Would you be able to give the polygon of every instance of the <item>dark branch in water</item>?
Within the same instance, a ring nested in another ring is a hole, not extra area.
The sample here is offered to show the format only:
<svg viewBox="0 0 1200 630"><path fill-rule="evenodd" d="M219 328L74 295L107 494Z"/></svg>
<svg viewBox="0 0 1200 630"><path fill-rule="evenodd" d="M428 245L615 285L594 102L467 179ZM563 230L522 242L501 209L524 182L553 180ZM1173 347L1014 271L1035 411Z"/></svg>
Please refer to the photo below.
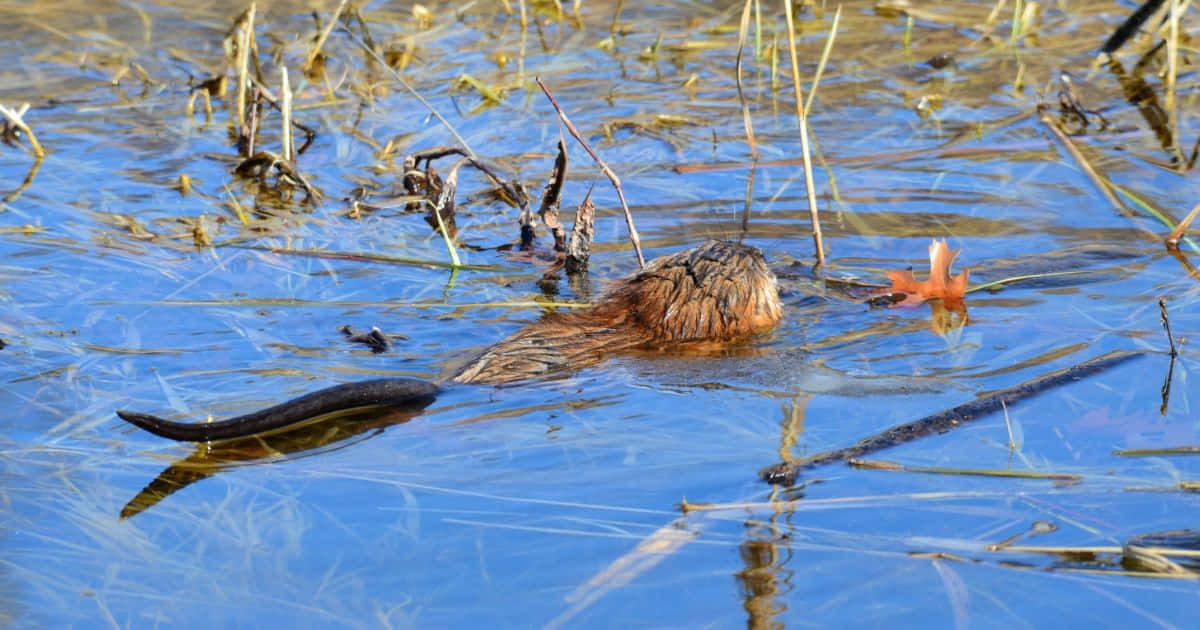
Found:
<svg viewBox="0 0 1200 630"><path fill-rule="evenodd" d="M792 485L802 471L838 461L844 461L935 434L943 433L1018 402L1056 388L1108 370L1141 356L1142 352L1125 352L1115 351L1062 370L1052 372L1021 384L910 423L896 426L862 440L850 447L821 453L793 462L784 462L762 469L759 473L763 480L773 484Z"/></svg>

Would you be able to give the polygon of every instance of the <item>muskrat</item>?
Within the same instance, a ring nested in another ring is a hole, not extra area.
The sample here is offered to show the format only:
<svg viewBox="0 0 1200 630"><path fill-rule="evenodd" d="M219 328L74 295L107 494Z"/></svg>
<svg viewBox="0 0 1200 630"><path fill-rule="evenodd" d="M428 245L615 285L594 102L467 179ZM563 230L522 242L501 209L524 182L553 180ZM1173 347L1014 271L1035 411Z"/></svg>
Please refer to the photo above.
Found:
<svg viewBox="0 0 1200 630"><path fill-rule="evenodd" d="M783 315L776 280L758 249L737 243L710 240L696 247L655 259L642 270L618 282L594 305L578 311L549 314L488 349L451 378L452 382L502 385L551 375L597 363L610 353L683 346L706 346L736 342L774 327ZM119 417L156 435L183 441L216 441L276 430L322 415L351 408L375 406L427 406L440 390L436 384L412 378L389 378L333 386L257 412L222 421L203 423L179 423L144 414L118 411Z"/></svg>

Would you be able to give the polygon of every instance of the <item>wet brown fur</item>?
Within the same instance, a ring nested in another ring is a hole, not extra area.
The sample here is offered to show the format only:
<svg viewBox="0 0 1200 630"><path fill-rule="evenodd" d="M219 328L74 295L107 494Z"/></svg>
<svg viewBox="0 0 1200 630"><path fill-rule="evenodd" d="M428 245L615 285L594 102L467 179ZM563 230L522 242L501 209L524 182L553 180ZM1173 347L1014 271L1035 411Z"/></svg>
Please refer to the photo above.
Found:
<svg viewBox="0 0 1200 630"><path fill-rule="evenodd" d="M651 261L642 271L622 280L594 306L579 311L550 314L490 348L452 379L462 383L503 384L548 375L554 372L587 366L614 352L684 345L707 345L734 342L776 326L782 315L776 280L758 249L740 244L711 240L702 245Z"/></svg>

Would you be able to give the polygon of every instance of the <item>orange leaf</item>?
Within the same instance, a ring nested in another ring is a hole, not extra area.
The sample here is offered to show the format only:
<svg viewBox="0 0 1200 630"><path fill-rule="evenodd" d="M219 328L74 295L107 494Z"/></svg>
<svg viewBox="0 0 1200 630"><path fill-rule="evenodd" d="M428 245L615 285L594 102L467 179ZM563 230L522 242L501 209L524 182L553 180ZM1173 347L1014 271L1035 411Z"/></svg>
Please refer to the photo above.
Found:
<svg viewBox="0 0 1200 630"><path fill-rule="evenodd" d="M931 299L940 298L951 308L962 303L967 287L969 269L965 269L957 276L951 276L950 271L951 265L959 252L948 248L945 240L933 240L929 246L930 268L930 275L927 280L917 281L911 270L885 272L893 283L888 292L904 294L908 297L898 304L907 305L916 304Z"/></svg>

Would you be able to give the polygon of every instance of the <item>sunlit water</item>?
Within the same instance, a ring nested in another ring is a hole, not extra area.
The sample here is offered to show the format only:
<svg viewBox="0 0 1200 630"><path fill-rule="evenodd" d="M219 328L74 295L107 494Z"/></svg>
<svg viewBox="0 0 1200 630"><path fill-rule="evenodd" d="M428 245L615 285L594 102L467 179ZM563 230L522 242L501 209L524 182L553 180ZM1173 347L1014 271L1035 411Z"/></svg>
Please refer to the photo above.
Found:
<svg viewBox="0 0 1200 630"><path fill-rule="evenodd" d="M740 238L762 249L782 279L786 323L728 356L625 355L560 379L509 388L450 386L424 414L318 425L294 442L249 442L205 455L129 428L112 414L122 408L197 420L255 409L330 384L390 374L439 379L479 350L538 317L544 267L497 248L517 240L516 211L487 197L484 178L463 171L457 223L464 261L487 269L450 272L442 239L402 203L352 217L346 198L363 185L381 205L398 192L402 155L454 139L338 29L329 39L328 83L298 78L310 41L335 4L259 6L259 45L267 78L276 81L279 50L299 85L297 118L319 134L298 164L327 195L316 208L259 197L251 228L241 228L231 202L254 210L257 186L234 177L226 101L218 99L213 123L184 117L189 82L219 71L232 12L190 3L181 8L1 6L0 105L33 104L25 118L50 153L25 188L32 155L0 144L0 377L4 400L0 620L20 627L291 626L313 627L582 626L896 626L1191 625L1198 594L1191 580L1136 578L1111 565L985 548L1048 522L1058 529L1017 543L1044 546L1119 546L1136 535L1196 527L1200 508L1177 484L1197 477L1194 457L1114 458L1112 450L1197 444L1191 338L1199 323L1193 247L1171 256L1159 241L1171 230L1139 208L1131 219L1113 210L1033 112L1041 94L1055 106L1058 69L1084 77L1095 50L1130 7L1044 7L1034 36L1010 46L1009 14L985 26L992 2L916 16L907 53L904 17L849 3L810 120L829 168L814 173L830 260L822 275L881 284L884 269L923 268L929 237L948 238L975 285L1018 276L1040 276L967 298L969 324L947 330L932 324L930 309L873 309L816 281L803 175L797 165L758 168L743 229L748 167L693 171L689 166L750 162L733 76L740 4L720 11L688 3L624 9L609 47L613 6L584 6L581 27L539 4L526 35L499 3L433 6L433 29L423 30L408 10L369 4L363 13L378 44L401 52L408 37L417 45L405 74L477 151L539 191L550 171L559 123L532 80L540 74L624 183L649 258L714 238ZM1081 474L1082 483L856 470L836 464L806 473L798 489L773 491L756 477L763 465L848 445L865 436L1114 350L1147 350L1145 357L1008 409L1016 453L1002 414L872 456L909 465ZM1107 176L1178 220L1200 198L1198 180L1153 165L1169 157L1109 72L1083 80L1089 106L1103 110L1110 128L1078 139ZM764 56L746 58L745 83L763 160L798 159L800 148L785 55L773 89L769 45L786 47L782 14L763 6ZM592 184L600 215L588 291L558 280L552 300L584 300L636 266L612 188L575 143L564 206L572 210ZM811 77L833 17L801 14L801 76ZM342 324L408 336L383 355L343 341ZM1163 296L1181 349L1164 411L1161 391L1169 363L1156 300ZM462 72L506 90L502 104L484 107L473 88L453 86ZM392 256L430 263L402 264L279 253L271 248ZM118 517L161 472L172 492ZM1182 68L1179 111L1196 112L1195 71ZM1187 114L1179 127L1185 154L1199 130ZM202 221L217 247L194 246L195 223ZM734 506L682 515L682 501ZM958 63L936 71L923 61L945 51ZM263 141L276 151L278 117L267 118ZM917 110L923 96L943 103L923 118ZM197 182L188 196L175 190L181 173ZM395 137L398 156L388 162L378 151ZM654 124L661 113L688 124Z"/></svg>

